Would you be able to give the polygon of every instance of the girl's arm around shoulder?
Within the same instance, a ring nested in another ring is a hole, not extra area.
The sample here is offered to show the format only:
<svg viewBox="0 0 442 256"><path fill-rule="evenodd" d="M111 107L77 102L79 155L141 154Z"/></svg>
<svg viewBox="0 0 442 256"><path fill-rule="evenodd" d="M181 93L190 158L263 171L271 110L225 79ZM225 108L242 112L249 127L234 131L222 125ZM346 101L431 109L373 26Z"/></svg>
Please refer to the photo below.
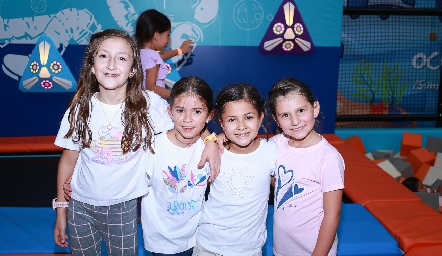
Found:
<svg viewBox="0 0 442 256"><path fill-rule="evenodd" d="M272 140L277 144L279 145L285 141L289 140L283 135L285 134L278 134L274 136L269 139Z"/></svg>
<svg viewBox="0 0 442 256"><path fill-rule="evenodd" d="M201 134L201 138L205 141L205 147L198 165L198 168L203 168L206 162L208 162L210 167L210 171L211 173L209 178L208 181L211 182L214 180L219 173L220 169L221 161L221 153L219 147L218 140L211 139L206 141L206 137L212 137L208 129L207 129Z"/></svg>
<svg viewBox="0 0 442 256"><path fill-rule="evenodd" d="M267 159L266 161L271 164L271 170L270 175L273 176L274 176L276 168L278 153L278 147L277 143L273 140L273 138L268 139L270 140L265 139L261 139L261 144L266 147L265 148L264 156L268 158Z"/></svg>
<svg viewBox="0 0 442 256"><path fill-rule="evenodd" d="M270 160L276 163L277 158L278 154L278 145L276 141L272 138L268 139L270 140L262 139L262 140L266 142L268 144L270 152L269 159Z"/></svg>
<svg viewBox="0 0 442 256"><path fill-rule="evenodd" d="M173 122L168 113L167 109L169 105L166 100L160 97L159 95L152 91L146 90L144 92L148 105L148 115L151 121L153 126L154 132L156 134L170 130L174 128Z"/></svg>

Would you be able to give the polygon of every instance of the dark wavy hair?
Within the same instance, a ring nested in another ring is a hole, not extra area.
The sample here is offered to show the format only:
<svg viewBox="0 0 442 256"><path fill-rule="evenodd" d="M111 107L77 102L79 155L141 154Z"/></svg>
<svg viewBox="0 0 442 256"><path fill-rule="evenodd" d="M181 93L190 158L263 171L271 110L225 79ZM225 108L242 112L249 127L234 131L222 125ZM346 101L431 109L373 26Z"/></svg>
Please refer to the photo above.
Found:
<svg viewBox="0 0 442 256"><path fill-rule="evenodd" d="M99 84L95 76L91 71L94 64L94 58L102 42L110 38L120 38L126 41L131 48L133 57L132 70L134 75L128 77L125 101L125 107L121 120L124 126L124 134L121 142L121 146L124 154L128 153L130 150L134 151L138 150L142 145L145 150L148 147L151 151L152 126L147 115L148 103L144 95L141 87L143 79L139 50L135 41L129 34L123 31L115 29L109 29L93 34L91 37L85 52L78 83L77 88L73 97L70 102L68 119L70 124L70 127L64 138L72 137L73 141L77 142L81 141L82 147L89 148L92 140L92 132L88 124L89 123L91 108L90 102L93 95L99 91Z"/></svg>
<svg viewBox="0 0 442 256"><path fill-rule="evenodd" d="M155 32L162 33L171 29L171 21L167 16L160 12L154 9L148 9L140 14L138 18L136 23L136 27L134 36L137 41L138 47L142 47L143 43L150 41L155 36Z"/></svg>

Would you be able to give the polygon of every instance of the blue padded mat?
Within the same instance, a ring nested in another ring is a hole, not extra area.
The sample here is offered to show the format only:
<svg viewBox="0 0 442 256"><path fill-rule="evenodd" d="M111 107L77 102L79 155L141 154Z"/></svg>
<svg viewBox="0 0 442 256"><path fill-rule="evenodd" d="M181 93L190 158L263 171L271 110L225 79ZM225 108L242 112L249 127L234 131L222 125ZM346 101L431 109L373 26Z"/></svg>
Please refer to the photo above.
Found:
<svg viewBox="0 0 442 256"><path fill-rule="evenodd" d="M0 207L0 254L45 254L70 253L69 249L58 247L53 240L53 231L55 219L55 211L50 208L45 207L41 208L23 207ZM401 256L402 254L396 241L380 223L377 219L360 204L342 204L341 219L338 229L338 256L353 255ZM269 206L269 211L267 219L267 241L263 248L263 256L272 256L273 232L273 206ZM144 243L143 244L141 225L138 225L139 235L139 256L150 256L152 254L143 249ZM103 255L107 255L103 246Z"/></svg>
<svg viewBox="0 0 442 256"><path fill-rule="evenodd" d="M338 255L361 255L391 256L402 255L397 242L379 221L364 207L360 204L342 204L340 223L338 227Z"/></svg>

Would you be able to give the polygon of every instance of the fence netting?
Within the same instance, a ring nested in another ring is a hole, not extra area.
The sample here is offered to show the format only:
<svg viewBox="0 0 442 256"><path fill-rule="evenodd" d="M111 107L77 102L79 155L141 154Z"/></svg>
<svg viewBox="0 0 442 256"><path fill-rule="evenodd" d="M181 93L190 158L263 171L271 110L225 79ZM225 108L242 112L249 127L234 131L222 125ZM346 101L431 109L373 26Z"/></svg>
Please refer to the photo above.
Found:
<svg viewBox="0 0 442 256"><path fill-rule="evenodd" d="M336 127L437 127L437 122L440 93L442 34L442 9L425 7L420 8L405 6L372 5L351 7L347 0L343 18L340 67L339 72ZM367 1L371 3L376 1Z"/></svg>

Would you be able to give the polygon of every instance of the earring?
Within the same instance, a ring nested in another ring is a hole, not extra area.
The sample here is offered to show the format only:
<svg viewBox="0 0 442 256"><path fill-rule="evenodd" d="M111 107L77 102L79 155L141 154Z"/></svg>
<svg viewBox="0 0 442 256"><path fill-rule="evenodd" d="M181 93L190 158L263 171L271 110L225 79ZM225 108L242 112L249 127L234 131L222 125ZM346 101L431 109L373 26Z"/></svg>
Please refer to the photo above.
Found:
<svg viewBox="0 0 442 256"><path fill-rule="evenodd" d="M129 75L129 78L132 78L134 75L135 74L131 72Z"/></svg>

